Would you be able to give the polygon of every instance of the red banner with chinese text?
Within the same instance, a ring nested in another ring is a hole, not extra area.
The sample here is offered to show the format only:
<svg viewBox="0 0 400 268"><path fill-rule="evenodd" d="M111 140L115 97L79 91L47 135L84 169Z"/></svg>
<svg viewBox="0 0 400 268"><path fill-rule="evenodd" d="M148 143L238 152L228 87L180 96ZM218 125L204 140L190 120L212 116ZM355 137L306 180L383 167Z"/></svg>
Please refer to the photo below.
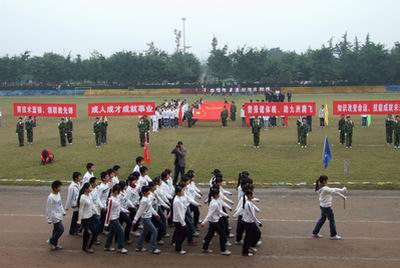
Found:
<svg viewBox="0 0 400 268"><path fill-rule="evenodd" d="M220 120L221 118L221 113L223 109L224 105L228 111L228 114L230 114L230 103L226 103L223 101L203 101L200 105L199 109L194 109L193 112L193 119L204 121L213 121Z"/></svg>
<svg viewBox="0 0 400 268"><path fill-rule="evenodd" d="M364 114L368 115L377 114L383 114L400 113L400 100L363 100L359 101L333 101L333 115L349 114L354 115Z"/></svg>
<svg viewBox="0 0 400 268"><path fill-rule="evenodd" d="M301 116L310 115L314 116L316 112L316 104L313 102L268 102L270 103L264 102L246 102L244 105L245 113L246 117L251 116Z"/></svg>
<svg viewBox="0 0 400 268"><path fill-rule="evenodd" d="M156 106L155 102L126 102L122 103L88 103L88 115L91 116L129 116L150 115L154 115L155 113Z"/></svg>
<svg viewBox="0 0 400 268"><path fill-rule="evenodd" d="M39 103L13 103L13 112L14 116L27 116L50 117L77 117L76 104L63 104L45 103L47 104Z"/></svg>

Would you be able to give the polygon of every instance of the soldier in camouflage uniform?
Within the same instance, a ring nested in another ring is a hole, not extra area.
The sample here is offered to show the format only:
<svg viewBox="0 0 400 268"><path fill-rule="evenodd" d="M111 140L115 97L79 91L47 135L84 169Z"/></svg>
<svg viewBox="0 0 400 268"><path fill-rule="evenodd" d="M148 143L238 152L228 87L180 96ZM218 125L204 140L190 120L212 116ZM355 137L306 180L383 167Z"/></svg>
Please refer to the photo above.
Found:
<svg viewBox="0 0 400 268"><path fill-rule="evenodd" d="M346 121L344 125L344 129L346 140L346 148L352 148L352 141L353 133L354 123L351 119L350 116L347 116L346 119Z"/></svg>
<svg viewBox="0 0 400 268"><path fill-rule="evenodd" d="M150 132L151 124L146 115L144 115L143 118L144 121L146 126L146 133L147 143L150 143Z"/></svg>
<svg viewBox="0 0 400 268"><path fill-rule="evenodd" d="M302 118L301 116L297 119L296 123L297 127L297 144L301 145L300 144L301 136L301 130L300 132L302 123Z"/></svg>
<svg viewBox="0 0 400 268"><path fill-rule="evenodd" d="M226 108L226 106L224 106L223 110L220 115L222 123L222 127L225 127L223 128L227 127L227 124L228 112Z"/></svg>
<svg viewBox="0 0 400 268"><path fill-rule="evenodd" d="M68 117L66 121L66 127L67 125L66 129L67 139L69 145L72 145L73 139L73 123L71 119L71 117Z"/></svg>
<svg viewBox="0 0 400 268"><path fill-rule="evenodd" d="M101 134L102 136L101 123L99 117L96 117L95 121L93 125L93 134L95 137L96 148L100 148L101 143L102 141L102 139Z"/></svg>
<svg viewBox="0 0 400 268"><path fill-rule="evenodd" d="M137 127L138 127L139 132L140 146L143 147L144 147L145 139L146 135L147 135L149 130L148 125L146 122L144 117L141 117L139 120Z"/></svg>
<svg viewBox="0 0 400 268"><path fill-rule="evenodd" d="M300 142L301 148L306 148L307 146L307 137L310 130L308 123L306 118L303 118L303 121L301 126L300 127Z"/></svg>
<svg viewBox="0 0 400 268"><path fill-rule="evenodd" d="M19 117L16 127L16 134L18 138L19 145L20 147L24 146L24 123L22 117Z"/></svg>
<svg viewBox="0 0 400 268"><path fill-rule="evenodd" d="M345 141L345 133L344 126L346 121L345 119L345 115L341 115L341 118L338 123L339 136L340 144L344 145Z"/></svg>
<svg viewBox="0 0 400 268"><path fill-rule="evenodd" d="M185 118L187 121L187 127L190 128L192 127L192 123L193 113L192 107L189 107L187 111L185 113Z"/></svg>
<svg viewBox="0 0 400 268"><path fill-rule="evenodd" d="M25 128L27 136L27 143L29 144L33 144L33 131L34 123L31 116L30 115L26 121L25 119Z"/></svg>
<svg viewBox="0 0 400 268"><path fill-rule="evenodd" d="M101 144L107 144L107 132L108 122L106 117L104 116L103 116L100 122L101 136Z"/></svg>
<svg viewBox="0 0 400 268"><path fill-rule="evenodd" d="M254 122L253 127L252 125L253 140L254 148L259 148L260 138L260 133L262 126L261 126L259 118L257 117Z"/></svg>
<svg viewBox="0 0 400 268"><path fill-rule="evenodd" d="M67 127L67 123L64 118L61 118L61 120L58 125L59 132L60 136L60 143L62 147L65 147L66 145Z"/></svg>
<svg viewBox="0 0 400 268"><path fill-rule="evenodd" d="M390 113L385 121L386 133L386 139L387 145L391 145L393 142L393 136L395 121L392 115Z"/></svg>
<svg viewBox="0 0 400 268"><path fill-rule="evenodd" d="M232 121L236 121L236 117L237 107L234 101L231 102L230 113L230 117Z"/></svg>
<svg viewBox="0 0 400 268"><path fill-rule="evenodd" d="M398 115L397 114L395 118L394 129L394 148L396 149L400 149L400 116Z"/></svg>

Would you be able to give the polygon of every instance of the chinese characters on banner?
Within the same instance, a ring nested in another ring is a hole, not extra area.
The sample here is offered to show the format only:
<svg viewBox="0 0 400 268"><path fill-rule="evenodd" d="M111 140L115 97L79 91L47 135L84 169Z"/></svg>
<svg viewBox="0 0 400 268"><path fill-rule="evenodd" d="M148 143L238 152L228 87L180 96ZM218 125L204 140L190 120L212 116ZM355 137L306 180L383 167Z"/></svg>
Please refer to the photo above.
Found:
<svg viewBox="0 0 400 268"><path fill-rule="evenodd" d="M400 100L369 100L365 101L333 101L333 112L335 115L346 114L350 114L354 115L361 114L383 114L400 113Z"/></svg>
<svg viewBox="0 0 400 268"><path fill-rule="evenodd" d="M125 103L88 103L88 116L123 116L154 115L156 106L155 102L129 102Z"/></svg>
<svg viewBox="0 0 400 268"><path fill-rule="evenodd" d="M13 112L14 116L29 116L52 117L76 117L77 115L76 108L76 104L54 104L48 103L44 104L38 103L13 103Z"/></svg>
<svg viewBox="0 0 400 268"><path fill-rule="evenodd" d="M316 111L316 104L313 102L291 102L287 103L281 102L276 102L266 103L262 102L252 103L248 102L244 104L245 114L247 116L296 116L315 115Z"/></svg>

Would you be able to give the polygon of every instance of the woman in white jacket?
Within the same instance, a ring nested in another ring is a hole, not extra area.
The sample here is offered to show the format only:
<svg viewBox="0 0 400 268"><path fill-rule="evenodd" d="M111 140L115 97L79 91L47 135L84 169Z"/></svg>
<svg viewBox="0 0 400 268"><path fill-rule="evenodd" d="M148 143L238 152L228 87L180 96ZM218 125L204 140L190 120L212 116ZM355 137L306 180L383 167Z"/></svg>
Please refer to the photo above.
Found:
<svg viewBox="0 0 400 268"><path fill-rule="evenodd" d="M344 199L347 199L343 194L347 191L346 187L340 188L331 188L327 186L328 177L322 174L316 182L316 186L315 191L319 194L319 198L321 214L320 218L316 224L312 234L313 238L322 238L322 236L318 233L328 217L330 225L330 240L341 240L341 236L337 235L334 214L332 208L332 204L333 194L336 194L340 196Z"/></svg>

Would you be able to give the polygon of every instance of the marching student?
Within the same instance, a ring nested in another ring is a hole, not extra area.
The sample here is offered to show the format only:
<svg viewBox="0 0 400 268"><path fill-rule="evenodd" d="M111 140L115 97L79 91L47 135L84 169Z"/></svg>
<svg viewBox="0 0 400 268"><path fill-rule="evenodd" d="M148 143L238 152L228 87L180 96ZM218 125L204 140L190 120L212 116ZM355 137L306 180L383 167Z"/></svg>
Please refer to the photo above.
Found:
<svg viewBox="0 0 400 268"><path fill-rule="evenodd" d="M140 175L138 172L134 172L128 176L127 182L128 186L126 192L126 197L130 202L130 203L134 205L128 209L130 213L129 214L130 220L133 221L137 211L137 209L139 205L139 201L140 197L137 185L136 185ZM139 224L138 223L134 225L133 225L132 229L134 237L139 237L141 233L137 231L138 229Z"/></svg>
<svg viewBox="0 0 400 268"><path fill-rule="evenodd" d="M156 207L154 207L158 213L160 217L159 221L162 225L162 232L158 234L158 239L159 243L161 241L161 237L163 236L167 238L170 236L166 231L167 231L167 220L165 214L166 211L170 211L170 207L171 203L168 198L169 195L162 190L161 185L162 183L160 175L159 177L154 178L153 183L155 184L156 188L155 187L154 195L156 199Z"/></svg>
<svg viewBox="0 0 400 268"><path fill-rule="evenodd" d="M135 225L139 220L141 218L143 226L143 229L137 243L136 252L144 252L148 251L144 247L144 240L146 236L150 233L150 252L154 254L160 254L161 250L157 246L157 229L153 224L151 220L152 216L159 217L157 213L152 206L152 199L151 194L150 187L144 185L141 189L141 196L139 208L132 223Z"/></svg>
<svg viewBox="0 0 400 268"><path fill-rule="evenodd" d="M196 198L200 198L203 196L202 193L195 183L195 173L193 170L189 170L186 175L189 179L187 189L187 193L190 197L191 199L195 200ZM195 230L198 231L198 227L200 216L200 212L199 207L192 204L190 204L189 207L190 210L193 214L193 219Z"/></svg>
<svg viewBox="0 0 400 268"><path fill-rule="evenodd" d="M119 185L121 189L120 193L118 197L120 201L121 205L121 207L120 218L119 218L121 226L122 226L124 222L126 225L124 231L124 235L125 241L128 245L132 243L130 239L130 233L132 229L132 221L129 216L130 212L131 209L134 208L134 204L128 199L127 192L126 193L127 187L126 182L122 181L121 181L117 184Z"/></svg>
<svg viewBox="0 0 400 268"><path fill-rule="evenodd" d="M214 236L215 232L219 235L221 255L225 255L227 256L232 255L230 251L226 249L226 245L227 239L221 219L222 216L229 216L222 210L222 206L220 202L218 202L219 196L219 190L216 188L211 188L210 190L208 202L209 206L207 215L204 219L201 224L202 228L208 221L209 225L208 230L203 243L203 253L212 253L212 250L208 249L210 242Z"/></svg>
<svg viewBox="0 0 400 268"><path fill-rule="evenodd" d="M78 202L79 212L79 216L78 223L81 223L84 229L83 234L82 250L89 254L94 253L92 246L96 240L98 231L98 227L96 215L96 208L90 195L92 189L89 183L85 183L82 187L79 194Z"/></svg>
<svg viewBox="0 0 400 268"><path fill-rule="evenodd" d="M73 212L70 226L69 233L71 235L78 235L79 230L81 225L77 224L79 211L78 205L77 203L79 195L80 188L81 174L80 172L73 172L72 177L72 181L68 188L68 192L67 197L66 204L65 206L67 211L71 208Z"/></svg>
<svg viewBox="0 0 400 268"><path fill-rule="evenodd" d="M180 254L182 255L186 254L186 250L185 252L182 247L183 242L186 238L186 234L187 234L185 218L186 210L185 202L182 197L183 197L183 189L179 186L176 187L175 196L173 202L173 209L174 213L173 216L173 220L175 228L173 235L173 240L175 243L175 251Z"/></svg>
<svg viewBox="0 0 400 268"><path fill-rule="evenodd" d="M330 225L330 240L341 240L341 237L337 234L334 216L332 208L332 204L333 194L336 194L340 196L345 200L347 199L343 194L347 191L346 187L341 188L331 188L327 186L328 182L328 177L322 174L316 182L315 192L318 193L319 197L320 206L321 214L320 218L315 227L311 235L315 238L322 238L322 236L318 233L328 217Z"/></svg>
<svg viewBox="0 0 400 268"><path fill-rule="evenodd" d="M153 181L152 180L148 175L148 168L146 166L142 166L141 168L140 166L140 176L138 182L138 189L140 193L142 187L144 186L148 186L149 183Z"/></svg>
<svg viewBox="0 0 400 268"><path fill-rule="evenodd" d="M161 174L161 178L162 182L160 186L168 200L170 204L172 204L173 196L175 192L175 188L173 184L173 180L171 175L172 171L168 169L165 169ZM167 209L167 221L169 226L173 225L172 215L173 207L172 205L171 207L168 211Z"/></svg>
<svg viewBox="0 0 400 268"><path fill-rule="evenodd" d="M90 163L87 163L86 167L87 171L84 175L82 181L82 185L89 182L90 178L94 177L95 166L94 164L89 162Z"/></svg>
<svg viewBox="0 0 400 268"><path fill-rule="evenodd" d="M243 256L253 256L253 254L257 252L257 249L255 248L261 237L261 232L259 227L263 227L261 221L257 219L255 213L260 210L254 205L253 200L253 193L252 189L247 189L245 195L242 199L242 203L243 215L242 220L244 225L245 231L245 237L243 245L242 252Z"/></svg>
<svg viewBox="0 0 400 268"><path fill-rule="evenodd" d="M135 159L136 164L132 172L139 172L140 174L140 166L141 168L144 164L144 158L141 156L136 157L136 161Z"/></svg>
<svg viewBox="0 0 400 268"><path fill-rule="evenodd" d="M152 204L153 210L157 212L157 216L153 215L151 219L152 223L156 227L157 231L157 241L158 245L163 245L165 241L162 241L162 237L166 232L166 226L167 225L162 222L162 211L160 211L160 207L162 206L167 209L169 209L169 205L164 202L157 191L157 184L160 181L158 177L154 179L154 181L149 183L148 186L150 188L151 194L150 196ZM165 215L164 218L165 220Z"/></svg>
<svg viewBox="0 0 400 268"><path fill-rule="evenodd" d="M190 209L190 205L196 206L197 207L201 207L201 204L195 201L188 193L188 189L187 189L189 182L189 180L187 176L185 176L178 185L182 188L184 195L183 197L185 202L186 208L185 220L187 225L187 237L188 245L192 246L196 246L196 242L192 240L194 237L198 237L200 234L196 231L193 216Z"/></svg>
<svg viewBox="0 0 400 268"><path fill-rule="evenodd" d="M240 184L238 187L238 203L234 213L233 217L237 218L236 233L236 237L235 244L238 245L242 244L243 233L245 232L245 228L243 220L242 221L243 215L243 197L245 196L245 192L254 189L251 179L248 178L248 173L249 172L245 171L239 174L239 179L238 184Z"/></svg>
<svg viewBox="0 0 400 268"><path fill-rule="evenodd" d="M101 202L99 196L97 181L97 177L91 177L89 181L92 191L90 192L90 196L92 200L95 209L94 212L94 220L96 224L97 228L97 232L94 236L94 240L96 245L98 245L101 243L98 239L98 234L103 230L100 230L102 225L100 219L102 207L101 206Z"/></svg>
<svg viewBox="0 0 400 268"><path fill-rule="evenodd" d="M97 188L97 193L100 201L99 205L101 209L100 214L100 223L101 221L100 229L99 233L102 233L104 229L107 211L107 201L110 194L110 181L109 183L110 178L107 172L101 172L100 178L101 177L101 181L100 185Z"/></svg>
<svg viewBox="0 0 400 268"><path fill-rule="evenodd" d="M62 235L64 231L63 220L64 215L65 217L65 212L61 201L61 197L60 193L62 184L58 179L52 183L51 187L52 191L49 195L47 201L46 209L47 221L49 224L53 224L53 230L51 238L47 240L51 250L62 249L62 246L58 244L58 240Z"/></svg>
<svg viewBox="0 0 400 268"><path fill-rule="evenodd" d="M118 177L120 168L122 168L118 165L114 165L112 169L112 173L110 174L111 178L111 180L112 186L113 186L119 183L120 182Z"/></svg>
<svg viewBox="0 0 400 268"><path fill-rule="evenodd" d="M122 254L127 254L128 250L124 248L124 232L119 220L121 211L125 211L121 206L118 196L120 193L121 188L119 184L113 185L111 196L108 201L106 220L105 226L110 226L110 230L105 244L104 251L115 251L115 248L110 247L115 233L116 235L117 242L118 248L118 252Z"/></svg>

